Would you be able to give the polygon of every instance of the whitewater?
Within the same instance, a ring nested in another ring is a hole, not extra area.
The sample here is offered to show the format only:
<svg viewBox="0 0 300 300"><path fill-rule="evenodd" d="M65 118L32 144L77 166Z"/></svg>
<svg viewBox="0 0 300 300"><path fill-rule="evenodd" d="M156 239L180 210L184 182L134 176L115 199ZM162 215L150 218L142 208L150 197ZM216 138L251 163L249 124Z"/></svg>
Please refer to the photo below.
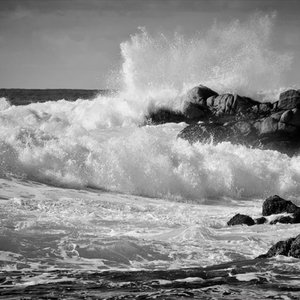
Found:
<svg viewBox="0 0 300 300"><path fill-rule="evenodd" d="M235 21L225 25L216 24L206 33L200 32L190 39L178 34L168 38L162 34L149 35L144 27L121 45L122 65L120 71L112 73L108 81L111 88L119 91L89 100L78 99L74 102L64 100L30 104L25 106L14 106L6 99L0 98L0 261L3 299L8 299L5 288L11 293L19 291L25 295L24 288L40 285L45 289L52 283L85 281L90 272L112 271L125 276L129 270L167 270L212 266L233 261L250 260L265 252L278 240L296 236L299 232L300 226L283 224L227 227L226 222L237 212L259 217L263 200L271 195L278 194L300 205L300 156L291 157L276 151L255 149L229 143L191 143L176 137L186 123L156 125L146 122L146 115L161 108L182 111L186 92L200 83L220 92L233 92L262 101L273 101L286 86L284 79L292 60L290 53L278 53L272 50L271 38L274 16L258 16L245 23ZM292 275L300 271L300 263L297 259L277 257L268 265L240 276L238 281L245 282L262 277L271 283L284 285L290 296L300 281L295 277L279 278L273 267ZM118 282L114 289L121 289L126 284ZM158 285L163 286L167 284L161 277ZM71 298L80 298L80 294L72 294ZM254 286L252 300L256 297ZM185 282L194 282L186 277Z"/></svg>

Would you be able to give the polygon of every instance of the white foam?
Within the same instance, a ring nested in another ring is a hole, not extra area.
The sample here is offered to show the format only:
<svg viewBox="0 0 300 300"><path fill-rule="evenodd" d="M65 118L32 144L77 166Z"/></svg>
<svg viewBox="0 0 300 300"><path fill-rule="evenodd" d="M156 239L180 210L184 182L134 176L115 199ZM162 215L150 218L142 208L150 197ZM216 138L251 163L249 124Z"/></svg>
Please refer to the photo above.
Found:
<svg viewBox="0 0 300 300"><path fill-rule="evenodd" d="M192 145L185 141L176 138L178 132L183 128L184 124L139 128L149 110L164 106L181 109L184 99L183 95L187 89L199 83L205 84L219 91L234 91L249 95L261 89L273 89L281 85L280 76L289 62L289 57L274 52L269 45L273 18L268 16L256 16L248 22L243 23L236 21L226 25L216 25L206 34L199 34L190 39L175 34L174 38L168 38L162 35L150 36L145 30L132 36L130 40L121 44L123 64L119 75L122 88L120 92L114 95L98 97L90 101L78 100L74 102L64 101L40 103L17 107L13 106L0 110L0 177L15 176L40 182L71 187L91 187L145 196L178 199L190 199L228 197L260 197L275 193L297 195L300 189L300 158L296 157L291 158L274 151L262 151L224 143L217 145L199 143Z"/></svg>
<svg viewBox="0 0 300 300"><path fill-rule="evenodd" d="M7 109L11 106L10 103L6 98L2 97L0 99L0 111L6 110Z"/></svg>

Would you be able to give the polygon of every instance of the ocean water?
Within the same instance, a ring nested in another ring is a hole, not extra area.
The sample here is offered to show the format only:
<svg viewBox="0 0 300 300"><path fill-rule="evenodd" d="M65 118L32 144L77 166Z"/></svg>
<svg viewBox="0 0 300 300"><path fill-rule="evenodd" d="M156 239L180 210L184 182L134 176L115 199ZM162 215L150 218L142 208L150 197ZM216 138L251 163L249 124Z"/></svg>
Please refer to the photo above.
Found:
<svg viewBox="0 0 300 300"><path fill-rule="evenodd" d="M285 87L281 83L292 59L288 54L273 52L270 41L273 17L257 16L246 23L236 21L224 26L215 25L208 33L198 33L192 39L175 34L172 38L161 35L151 36L143 29L121 45L123 63L119 72L109 79L120 91L112 95L100 95L93 100L53 101L13 107L5 98L0 99L0 299L76 299L126 299L132 297L143 299L183 299L191 297L202 299L262 299L263 294L272 299L299 299L300 261L292 258L278 257L265 261L253 260L276 242L299 234L300 225L283 224L227 227L226 222L235 214L241 212L259 218L263 200L274 193L290 199L300 206L300 156L289 157L279 152L247 148L243 145L200 143L190 144L176 136L187 124L144 125L145 115L162 107L178 110L182 109L187 89L201 83L221 92L236 92L262 100L275 100L276 94Z"/></svg>

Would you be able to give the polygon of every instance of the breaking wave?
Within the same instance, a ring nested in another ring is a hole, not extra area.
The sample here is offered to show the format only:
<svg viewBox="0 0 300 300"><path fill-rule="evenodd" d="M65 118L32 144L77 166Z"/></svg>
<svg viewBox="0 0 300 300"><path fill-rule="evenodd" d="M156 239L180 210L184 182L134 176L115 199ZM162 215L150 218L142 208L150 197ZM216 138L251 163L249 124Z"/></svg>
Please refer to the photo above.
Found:
<svg viewBox="0 0 300 300"><path fill-rule="evenodd" d="M175 34L171 39L163 35L151 36L143 29L121 45L123 64L117 79L121 87L120 91L112 96L100 96L90 101L78 100L74 102L61 101L34 104L16 107L1 99L0 104L0 177L16 176L45 183L73 187L90 187L153 197L184 199L197 199L228 196L233 197L261 197L270 193L295 194L300 193L300 158L296 157L291 158L275 151L265 151L224 143L216 145L199 143L192 145L175 137L184 124L172 124L161 126L139 126L150 109L166 106L176 110L182 107L185 92L191 87L201 83L220 92L237 92L244 95L253 96L260 90L273 90L281 86L282 77L290 62L290 56L286 54L279 54L271 50L270 45L272 22L273 17L256 16L247 23L235 21L226 26L216 25L206 34L199 33L192 38L188 38Z"/></svg>

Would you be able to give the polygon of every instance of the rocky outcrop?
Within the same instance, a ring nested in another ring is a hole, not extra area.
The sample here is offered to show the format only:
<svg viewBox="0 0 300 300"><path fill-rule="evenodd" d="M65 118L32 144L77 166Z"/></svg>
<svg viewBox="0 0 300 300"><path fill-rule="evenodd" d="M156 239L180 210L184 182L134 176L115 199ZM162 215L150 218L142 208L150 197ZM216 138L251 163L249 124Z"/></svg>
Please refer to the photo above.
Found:
<svg viewBox="0 0 300 300"><path fill-rule="evenodd" d="M277 195L275 195L266 199L263 204L262 209L262 215L264 216L268 216L273 214L288 213L295 213L300 211L300 208L296 205L290 201L286 200L282 198Z"/></svg>
<svg viewBox="0 0 300 300"><path fill-rule="evenodd" d="M267 253L259 256L258 258L269 258L278 255L291 256L296 258L300 258L300 235L298 235L298 236L294 238L290 238L286 240L277 242L276 244L271 247Z"/></svg>
<svg viewBox="0 0 300 300"><path fill-rule="evenodd" d="M286 213L291 215L283 215L285 216L280 215L269 222L270 226L271 225L279 223L291 224L300 223L300 207L299 207L290 201L286 200L276 195L270 197L265 200L262 206L262 213L263 217L258 217L260 218L253 219L249 216L240 214L237 214L228 221L227 223L229 226L245 224L249 226L256 224L263 224L269 221L263 216L268 216Z"/></svg>
<svg viewBox="0 0 300 300"><path fill-rule="evenodd" d="M191 143L198 142L212 142L216 143L226 141L236 144L241 144L252 147L275 150L291 155L298 153L300 148L300 90L289 90L280 94L279 100L273 103L262 103L253 99L235 94L225 94L219 95L214 91L207 87L200 85L190 90L185 97L184 107L182 111L172 111L166 108L162 108L149 114L146 119L146 123L158 124L170 122L185 122L190 124L178 134L178 137L187 140Z"/></svg>
<svg viewBox="0 0 300 300"><path fill-rule="evenodd" d="M193 120L203 121L200 123L193 122L181 131L178 135L179 138L185 139L192 143L199 141L204 142L211 141L215 143L226 141L237 144L243 144L247 146L256 147L263 149L277 150L290 155L297 153L300 148L300 90L288 90L280 95L279 101L272 103L261 103L246 97L230 94L214 95L201 102L202 111L197 113L199 117Z"/></svg>
<svg viewBox="0 0 300 300"><path fill-rule="evenodd" d="M227 223L227 225L231 226L236 225L246 225L251 226L255 224L255 221L250 217L246 215L240 214L236 214L235 216L230 219Z"/></svg>
<svg viewBox="0 0 300 300"><path fill-rule="evenodd" d="M160 124L164 123L173 122L177 123L179 122L194 123L200 120L207 119L211 114L207 106L207 102L206 102L209 97L217 96L218 94L214 91L207 87L202 85L200 85L191 89L184 97L185 100L182 111L172 111L167 108L161 108L157 110L150 112L146 118L146 124L150 123L153 124Z"/></svg>
<svg viewBox="0 0 300 300"><path fill-rule="evenodd" d="M279 110L290 110L296 108L300 108L300 90L296 90L293 89L289 90L288 90L280 94L279 100L276 104L276 109Z"/></svg>
<svg viewBox="0 0 300 300"><path fill-rule="evenodd" d="M262 149L276 150L287 154L291 156L299 152L300 146L300 114L296 108L295 113L292 111L288 111L271 114L271 116L248 119L244 117L239 120L227 122L223 122L224 118L216 121L206 122L198 124L190 124L179 133L177 137L188 140L191 143L212 141L215 143L227 141L236 144L242 144L246 146L256 147ZM238 118L238 114L234 117Z"/></svg>

